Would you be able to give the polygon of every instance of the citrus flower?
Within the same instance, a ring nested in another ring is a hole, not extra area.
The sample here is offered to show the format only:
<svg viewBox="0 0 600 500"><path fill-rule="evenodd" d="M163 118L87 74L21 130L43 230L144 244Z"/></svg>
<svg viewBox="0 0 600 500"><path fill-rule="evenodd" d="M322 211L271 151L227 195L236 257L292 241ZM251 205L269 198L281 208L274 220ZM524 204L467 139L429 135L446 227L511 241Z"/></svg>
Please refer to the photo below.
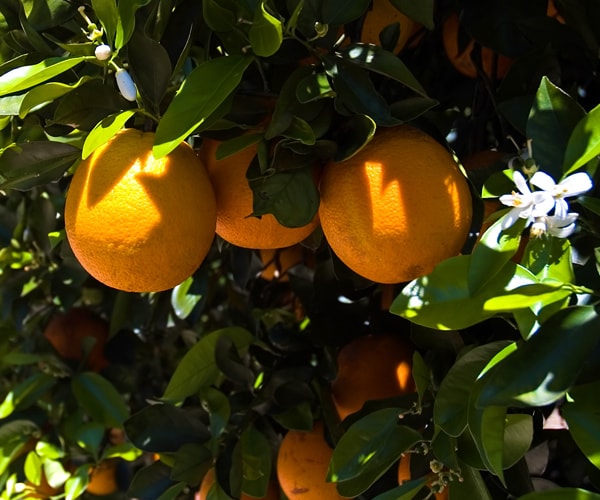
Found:
<svg viewBox="0 0 600 500"><path fill-rule="evenodd" d="M126 100L131 101L135 101L137 92L135 84L133 80L127 71L127 70L120 68L116 71L115 76L118 88L121 94Z"/></svg>
<svg viewBox="0 0 600 500"><path fill-rule="evenodd" d="M531 191L523 175L516 170L513 175L513 179L519 192L514 191L510 194L503 195L498 199L502 204L513 207L504 217L501 228L506 229L514 224L518 218L523 218L528 220L528 222L533 222L536 217L542 217L547 215L554 206L555 202L551 194L545 191Z"/></svg>
<svg viewBox="0 0 600 500"><path fill-rule="evenodd" d="M95 55L98 60L103 61L107 60L111 55L112 51L110 46L106 44L99 44L95 49Z"/></svg>
<svg viewBox="0 0 600 500"><path fill-rule="evenodd" d="M568 213L564 216L558 216L556 215L539 217L535 219L530 229L530 236L535 237L539 237L544 235L547 233L558 238L566 238L574 232L575 228L575 223L578 217L578 213Z"/></svg>
<svg viewBox="0 0 600 500"><path fill-rule="evenodd" d="M568 216L568 205L565 198L579 195L591 189L592 183L590 176L584 172L575 173L565 178L564 180L557 184L552 177L544 172L538 171L532 177L530 181L532 184L548 193L553 197L555 204L555 215L563 218Z"/></svg>

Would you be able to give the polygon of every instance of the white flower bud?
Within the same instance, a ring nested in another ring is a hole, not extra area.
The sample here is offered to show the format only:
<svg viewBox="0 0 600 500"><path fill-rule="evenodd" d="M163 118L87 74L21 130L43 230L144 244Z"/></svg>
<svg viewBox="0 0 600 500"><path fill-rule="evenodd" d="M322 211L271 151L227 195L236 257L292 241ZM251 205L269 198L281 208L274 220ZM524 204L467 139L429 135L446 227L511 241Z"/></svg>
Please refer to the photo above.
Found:
<svg viewBox="0 0 600 500"><path fill-rule="evenodd" d="M131 101L136 101L136 86L128 72L124 68L119 68L116 72L115 76L118 88L121 94L126 100Z"/></svg>
<svg viewBox="0 0 600 500"><path fill-rule="evenodd" d="M110 46L106 44L100 44L102 45L98 45L95 49L95 55L98 60L103 61L107 60L111 55L112 51Z"/></svg>

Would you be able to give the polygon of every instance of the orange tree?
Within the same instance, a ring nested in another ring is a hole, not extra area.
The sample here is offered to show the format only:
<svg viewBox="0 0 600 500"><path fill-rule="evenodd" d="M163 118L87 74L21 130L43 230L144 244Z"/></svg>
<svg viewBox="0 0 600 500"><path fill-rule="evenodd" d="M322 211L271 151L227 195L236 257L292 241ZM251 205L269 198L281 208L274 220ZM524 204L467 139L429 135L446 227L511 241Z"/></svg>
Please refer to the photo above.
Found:
<svg viewBox="0 0 600 500"><path fill-rule="evenodd" d="M280 480L285 495L302 498L310 489L336 498L600 499L599 203L596 190L600 121L598 68L600 5L595 0L0 0L0 484L3 498L194 498L207 471L215 471L207 498L264 497ZM414 390L383 395L377 388L394 385L382 371L364 365L379 361L373 352L351 363L363 405L340 421L331 385L337 380L338 353L354 340L372 335L401 336L408 359L396 363L411 367ZM85 324L70 324L58 345L44 333L53 317L84 310L107 325L107 339ZM302 244L302 258L271 280L260 276L264 266L278 264L279 248ZM324 467L294 470L311 459L311 450L285 449L286 468L278 468L281 442L290 434L299 443L319 443L314 450ZM506 153L465 173L459 163L484 149ZM262 263L260 250L274 251L274 262ZM120 137L144 137L122 149ZM454 66L459 57L469 74Z"/></svg>

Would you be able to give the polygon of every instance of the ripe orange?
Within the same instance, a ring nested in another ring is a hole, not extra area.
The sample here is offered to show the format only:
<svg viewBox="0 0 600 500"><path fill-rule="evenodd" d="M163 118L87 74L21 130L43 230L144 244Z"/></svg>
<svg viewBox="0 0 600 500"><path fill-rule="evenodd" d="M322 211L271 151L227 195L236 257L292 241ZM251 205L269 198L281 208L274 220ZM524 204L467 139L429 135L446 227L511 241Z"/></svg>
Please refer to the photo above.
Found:
<svg viewBox="0 0 600 500"><path fill-rule="evenodd" d="M257 151L257 146L251 146L221 160L216 160L216 152L219 142L211 139L205 138L200 149L200 156L207 167L215 190L217 206L217 217L216 232L224 240L235 246L256 249L273 249L291 246L307 238L319 223L316 216L310 224L296 228L285 227L271 214L264 215L260 218L252 217L253 207L253 194L246 177L246 172Z"/></svg>
<svg viewBox="0 0 600 500"><path fill-rule="evenodd" d="M89 482L86 488L86 491L94 495L100 496L115 493L119 488L117 481L116 470L118 458L111 458L103 461L89 471Z"/></svg>
<svg viewBox="0 0 600 500"><path fill-rule="evenodd" d="M337 359L338 370L337 375L331 386L332 400L342 420L351 414L360 410L366 401L371 400L384 399L414 392L415 386L412 376L412 347L402 336L387 333L360 337L345 345L339 352Z"/></svg>
<svg viewBox="0 0 600 500"><path fill-rule="evenodd" d="M284 437L280 445L277 461L277 471L280 487L289 500L336 500L343 498L337 492L335 483L327 482L326 478L333 451L324 438L324 424L318 420L311 431L290 430Z"/></svg>
<svg viewBox="0 0 600 500"><path fill-rule="evenodd" d="M464 48L459 46L459 30L460 26L457 14L453 14L444 21L442 28L442 34L444 50L448 58L457 71L466 76L475 79L478 75L476 66L472 59L472 53L475 46L475 41L471 40ZM495 75L499 79L503 78L506 74L512 63L511 59L502 55L498 55L496 64L496 55L494 51L487 47L481 47L481 59L482 67L486 75L491 78Z"/></svg>
<svg viewBox="0 0 600 500"><path fill-rule="evenodd" d="M276 279L280 281L290 281L286 271L303 261L303 247L299 244L281 249L268 249L260 250L260 256L264 267L259 276L268 281Z"/></svg>
<svg viewBox="0 0 600 500"><path fill-rule="evenodd" d="M553 0L548 0L547 11L547 16L550 17L555 18L559 23L564 24L565 24L565 20L563 16L559 13L555 5Z"/></svg>
<svg viewBox="0 0 600 500"><path fill-rule="evenodd" d="M320 181L321 200L319 215L324 235L335 254L352 270L366 278L379 283L397 283L411 280L429 272L444 259L458 254L468 235L472 213L472 200L467 182L449 152L430 136L415 128L403 125L379 130L368 144L354 156L343 162L327 164Z"/></svg>
<svg viewBox="0 0 600 500"><path fill-rule="evenodd" d="M27 481L28 490L31 489L27 494L27 498L44 499L48 499L62 493L64 489L64 485L55 488L50 485L44 472L42 468L41 480L39 485L32 484Z"/></svg>
<svg viewBox="0 0 600 500"><path fill-rule="evenodd" d="M410 465L411 454L408 453L401 457L399 464L398 471L398 482L400 486L406 481L412 480ZM446 486L442 492L433 494L436 500L448 500L449 496L448 489Z"/></svg>
<svg viewBox="0 0 600 500"><path fill-rule="evenodd" d="M215 472L213 468L211 468L206 473L201 483L198 492L194 495L194 500L207 500L210 489L215 481ZM265 497L261 497L261 500L280 500L280 493L279 488L276 482L270 481ZM244 493L242 493L239 500L252 500L256 497L252 497Z"/></svg>
<svg viewBox="0 0 600 500"><path fill-rule="evenodd" d="M361 37L362 42L380 45L379 34L385 27L395 23L399 23L400 31L399 37L395 47L392 52L399 53L404 47L410 38L421 26L396 8L389 0L373 0L371 8L367 12L365 16L362 28Z"/></svg>
<svg viewBox="0 0 600 500"><path fill-rule="evenodd" d="M109 325L105 320L90 310L82 307L74 307L63 313L55 314L48 323L44 331L44 336L63 359L71 361L82 361L84 354L82 342L86 336L94 338L95 342L87 357L86 368L93 371L100 371L107 366L108 362L104 356L104 350L109 334Z"/></svg>
<svg viewBox="0 0 600 500"><path fill-rule="evenodd" d="M118 133L79 165L71 183L67 196L65 210L65 226L68 239L78 260L89 273L104 284L120 290L135 292L151 292L169 289L186 279L195 271L205 257L213 241L216 221L216 207L214 194L207 172L191 148L184 142L167 156L157 160L151 155L155 134L126 128Z"/></svg>

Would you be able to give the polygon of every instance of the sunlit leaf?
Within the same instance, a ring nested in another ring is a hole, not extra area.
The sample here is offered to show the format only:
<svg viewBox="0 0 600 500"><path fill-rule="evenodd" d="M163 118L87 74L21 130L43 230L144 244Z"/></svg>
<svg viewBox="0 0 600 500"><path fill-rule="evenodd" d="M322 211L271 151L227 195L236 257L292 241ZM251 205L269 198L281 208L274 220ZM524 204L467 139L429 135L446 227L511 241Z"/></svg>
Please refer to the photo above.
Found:
<svg viewBox="0 0 600 500"><path fill-rule="evenodd" d="M249 38L252 49L256 55L263 57L268 57L274 54L280 47L283 39L282 26L281 21L269 13L265 7L265 1L260 1L260 8L256 8L253 22L249 32Z"/></svg>
<svg viewBox="0 0 600 500"><path fill-rule="evenodd" d="M96 150L100 146L104 144L115 135L136 112L137 111L132 109L113 114L106 117L93 128L88 135L84 144L81 156L84 160Z"/></svg>
<svg viewBox="0 0 600 500"><path fill-rule="evenodd" d="M600 105L593 109L578 122L569 138L563 164L563 171L565 176L575 171L600 155Z"/></svg>

